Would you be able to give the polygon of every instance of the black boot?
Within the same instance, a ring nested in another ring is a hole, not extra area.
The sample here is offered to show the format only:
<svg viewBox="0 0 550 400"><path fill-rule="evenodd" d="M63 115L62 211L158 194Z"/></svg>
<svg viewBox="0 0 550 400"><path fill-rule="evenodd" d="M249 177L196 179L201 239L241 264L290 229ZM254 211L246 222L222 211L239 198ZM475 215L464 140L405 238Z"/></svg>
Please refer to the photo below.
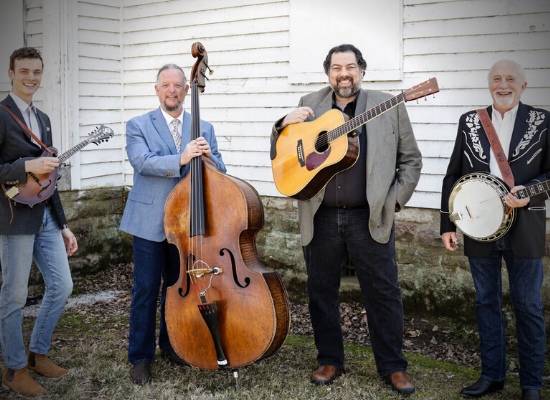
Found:
<svg viewBox="0 0 550 400"><path fill-rule="evenodd" d="M504 385L504 381L498 382L490 382L480 377L475 383L469 386L462 389L460 393L463 397L468 398L478 398L490 393L498 391L503 389Z"/></svg>

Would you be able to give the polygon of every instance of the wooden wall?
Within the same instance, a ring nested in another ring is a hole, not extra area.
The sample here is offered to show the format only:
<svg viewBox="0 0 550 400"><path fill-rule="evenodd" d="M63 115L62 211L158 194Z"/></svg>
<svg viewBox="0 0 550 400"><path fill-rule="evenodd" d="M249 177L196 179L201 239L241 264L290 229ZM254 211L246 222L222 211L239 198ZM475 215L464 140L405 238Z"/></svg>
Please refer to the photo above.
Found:
<svg viewBox="0 0 550 400"><path fill-rule="evenodd" d="M82 151L80 176L82 188L101 186L119 186L124 184L123 173L125 152L124 128L123 69L122 9L120 0L88 0L78 2L78 112L80 137L83 141L87 134L101 124L111 127L115 133L114 138L98 147L92 144Z"/></svg>
<svg viewBox="0 0 550 400"><path fill-rule="evenodd" d="M159 107L154 88L157 69L167 62L179 63L188 75L195 60L190 55L191 43L201 41L206 47L214 73L201 98L201 117L213 123L228 172L252 183L262 195L279 196L272 181L269 154L269 136L272 123L293 109L302 95L324 87L325 83L295 84L289 83L291 2L309 2L314 6L314 0L211 0L207 2L195 0L79 0L75 9L77 77L71 77L78 89L76 101L78 136L71 139L73 144L98 124L110 125L117 132L114 140L97 148L86 148L74 165L72 188L131 184L133 171L126 158L125 150L124 125L130 118ZM407 105L424 158L423 175L409 206L439 208L441 184L456 133L456 124L460 115L468 110L491 103L486 78L489 67L500 58L511 58L523 64L527 72L528 87L522 98L526 103L550 109L550 50L549 31L550 3L546 0L395 0L403 3L402 81L369 81L368 69L363 87L396 93L434 76L438 78L441 93L434 98ZM26 31L28 44L41 48L44 40L42 33L42 0L27 0ZM326 54L328 47L312 42L320 53ZM362 49L367 62L375 55L368 49ZM365 6L378 7L378 0L365 0ZM315 30L330 28L312 26L313 35ZM48 0L64 3L72 0ZM38 104L47 110L48 104Z"/></svg>

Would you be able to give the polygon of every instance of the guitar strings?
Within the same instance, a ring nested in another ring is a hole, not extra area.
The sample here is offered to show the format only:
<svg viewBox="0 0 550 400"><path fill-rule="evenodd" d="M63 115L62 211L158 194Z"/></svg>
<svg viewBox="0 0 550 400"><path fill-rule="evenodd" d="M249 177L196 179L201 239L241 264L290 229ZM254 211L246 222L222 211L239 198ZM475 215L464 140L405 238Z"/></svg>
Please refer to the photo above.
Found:
<svg viewBox="0 0 550 400"><path fill-rule="evenodd" d="M385 112L404 102L403 94L401 93L355 117L334 129L324 132L313 140L313 145L308 145L304 146L304 150L308 152L327 146L331 142L345 135L370 121Z"/></svg>

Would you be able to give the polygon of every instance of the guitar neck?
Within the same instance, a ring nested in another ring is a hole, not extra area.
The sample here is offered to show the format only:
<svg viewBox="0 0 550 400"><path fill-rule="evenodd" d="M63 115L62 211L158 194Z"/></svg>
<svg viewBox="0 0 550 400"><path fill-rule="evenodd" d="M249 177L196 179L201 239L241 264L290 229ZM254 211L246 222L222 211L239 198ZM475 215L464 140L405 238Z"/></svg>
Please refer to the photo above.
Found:
<svg viewBox="0 0 550 400"><path fill-rule="evenodd" d="M329 142L331 142L345 135L391 109L404 102L404 94L400 93L399 95L395 96L355 117L327 133Z"/></svg>
<svg viewBox="0 0 550 400"><path fill-rule="evenodd" d="M521 189L516 192L516 197L520 198L521 199L534 196L540 194L544 192L549 192L550 190L550 180L545 181L528 187L524 189Z"/></svg>
<svg viewBox="0 0 550 400"><path fill-rule="evenodd" d="M58 157L60 162L60 164L67 160L86 146L91 142L92 138L89 138L80 143L63 153Z"/></svg>

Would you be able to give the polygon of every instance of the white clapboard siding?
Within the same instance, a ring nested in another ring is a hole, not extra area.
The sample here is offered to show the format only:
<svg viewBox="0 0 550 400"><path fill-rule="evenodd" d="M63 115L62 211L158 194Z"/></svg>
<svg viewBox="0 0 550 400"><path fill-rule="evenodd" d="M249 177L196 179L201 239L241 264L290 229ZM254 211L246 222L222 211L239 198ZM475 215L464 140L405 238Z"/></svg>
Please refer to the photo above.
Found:
<svg viewBox="0 0 550 400"><path fill-rule="evenodd" d="M228 172L249 182L263 195L279 196L273 183L269 154L272 123L294 109L302 96L324 87L325 83L307 84L290 84L290 0L284 0L102 0L80 0L78 4L78 36L76 46L78 70L78 112L79 131L74 140L84 140L89 132L101 123L110 126L116 134L110 142L86 147L76 161L80 166L78 188L123 184L131 186L133 170L125 153L125 125L128 120L159 107L154 88L157 70L166 63L175 63L181 66L188 77L195 60L190 53L192 44L199 40L207 49L210 67L215 71L200 98L200 118L213 123ZM439 208L441 184L455 140L458 120L462 114L473 109L487 106L492 102L487 86L488 68L499 59L508 58L521 62L526 70L528 86L521 99L526 103L550 110L550 48L549 33L550 1L544 0L502 1L497 0L403 0L402 80L370 82L368 68L362 87L397 94L432 77L438 78L440 93L418 101L407 102L407 109L423 158L422 178L408 206ZM43 37L43 0L28 0L26 19L27 44L41 48L47 38ZM43 104L44 95L40 91L34 96L39 107ZM316 44L318 53L325 54L329 49ZM189 112L190 96L183 105ZM362 49L369 63L369 49Z"/></svg>
<svg viewBox="0 0 550 400"><path fill-rule="evenodd" d="M80 153L80 188L120 185L124 185L124 156L123 119L122 56L122 39L121 34L122 0L87 0L78 2L78 55L79 85L78 89L79 103L78 107L80 132L84 139L88 132L103 124L113 129L115 136L106 143L102 143L98 146L90 144Z"/></svg>
<svg viewBox="0 0 550 400"><path fill-rule="evenodd" d="M469 19L466 23L463 19L446 20L424 21L411 23L406 25L403 34L404 38L432 37L436 37L440 36L441 32L445 31L446 35L452 35L458 37L466 35L488 35L501 34L503 25L507 26L507 32L524 33L547 31L549 29L547 23L548 13L536 13L534 14L526 14L514 16L493 16L473 19Z"/></svg>

